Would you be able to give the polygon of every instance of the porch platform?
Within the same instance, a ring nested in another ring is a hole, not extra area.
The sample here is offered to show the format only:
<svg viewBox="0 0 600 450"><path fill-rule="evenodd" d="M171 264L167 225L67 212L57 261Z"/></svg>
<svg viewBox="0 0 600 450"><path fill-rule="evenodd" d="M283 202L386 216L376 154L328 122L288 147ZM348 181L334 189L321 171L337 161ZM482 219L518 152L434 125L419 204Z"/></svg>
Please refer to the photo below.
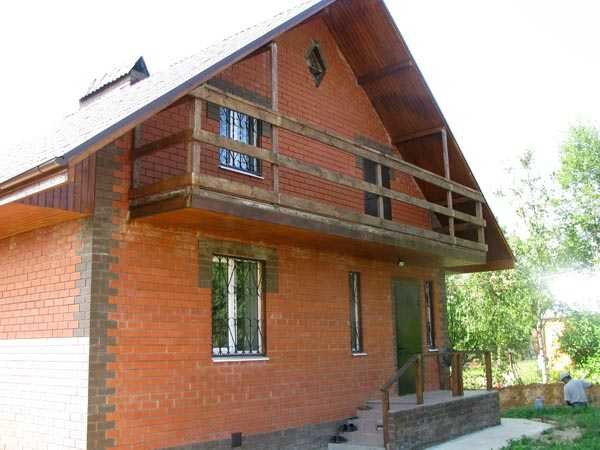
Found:
<svg viewBox="0 0 600 450"><path fill-rule="evenodd" d="M494 391L465 391L463 397L453 397L451 391L440 390L424 392L424 404L416 405L416 395L393 396L390 400L390 437L391 449L420 449L489 427L501 424L498 393ZM369 400L365 404L372 409L356 411L358 419L353 421L359 431L341 434L348 442L341 444L329 444L329 450L374 450L383 449L382 407L381 400Z"/></svg>
<svg viewBox="0 0 600 450"><path fill-rule="evenodd" d="M451 390L438 390L434 391L424 391L424 403L421 405L417 405L416 400L416 394L411 394L399 396L390 396L390 413L404 411L437 405L450 402L459 401L468 398L476 397L489 394L489 391L483 390L474 390L464 391L464 396L453 397ZM381 409L381 400L369 400L366 404L373 406L378 405L379 409Z"/></svg>

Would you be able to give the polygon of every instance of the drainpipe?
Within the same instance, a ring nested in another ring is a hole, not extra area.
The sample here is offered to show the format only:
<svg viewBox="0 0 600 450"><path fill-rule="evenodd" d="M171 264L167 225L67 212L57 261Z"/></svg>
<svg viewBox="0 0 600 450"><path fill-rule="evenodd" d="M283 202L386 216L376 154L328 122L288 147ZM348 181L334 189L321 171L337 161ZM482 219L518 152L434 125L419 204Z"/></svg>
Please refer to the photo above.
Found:
<svg viewBox="0 0 600 450"><path fill-rule="evenodd" d="M66 161L61 157L56 157L54 158L26 171L4 182L0 183L0 192L7 190L17 185L31 180L47 173L66 166Z"/></svg>

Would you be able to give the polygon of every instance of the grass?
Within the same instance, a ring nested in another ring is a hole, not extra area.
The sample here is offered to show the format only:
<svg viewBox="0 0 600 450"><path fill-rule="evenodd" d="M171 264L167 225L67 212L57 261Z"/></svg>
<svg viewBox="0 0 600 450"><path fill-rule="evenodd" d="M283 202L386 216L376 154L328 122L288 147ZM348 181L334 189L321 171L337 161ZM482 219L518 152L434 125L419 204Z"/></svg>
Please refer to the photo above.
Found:
<svg viewBox="0 0 600 450"><path fill-rule="evenodd" d="M463 377L465 389L484 389L486 385L485 372L482 362L477 360L473 360L463 369ZM535 359L529 359L527 360L523 360L516 363L518 373L523 384L541 383L541 376ZM505 384L510 376L500 376L501 384ZM514 384L514 381L509 381L507 384ZM497 379L499 375L496 371L495 375Z"/></svg>
<svg viewBox="0 0 600 450"><path fill-rule="evenodd" d="M550 430L543 435L541 439L536 440L525 438L514 441L504 449L517 450L583 450L600 449L600 408L591 407L576 409L566 406L545 407L540 413L529 407L514 408L503 413L503 417L533 419L542 417L546 421L551 421L557 424L555 431ZM559 439L559 430L578 428L581 433L580 437L570 442Z"/></svg>

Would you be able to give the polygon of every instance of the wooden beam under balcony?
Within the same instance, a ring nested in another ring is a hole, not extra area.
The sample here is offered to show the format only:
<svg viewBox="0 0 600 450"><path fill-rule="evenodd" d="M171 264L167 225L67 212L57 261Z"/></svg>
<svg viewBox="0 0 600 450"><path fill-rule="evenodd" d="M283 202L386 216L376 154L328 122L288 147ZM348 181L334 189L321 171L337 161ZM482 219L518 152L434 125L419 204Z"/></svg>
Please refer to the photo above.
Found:
<svg viewBox="0 0 600 450"><path fill-rule="evenodd" d="M177 189L172 192L135 200L130 207L130 219L162 225L190 226L209 232L214 228L224 232L239 232L240 227L244 229L247 236L258 239L279 237L288 243L297 236L305 236L305 242L325 247L336 241L347 248L362 251L375 245L378 250L372 254L411 255L407 260L419 260L419 264L427 264L436 259L442 260L445 266L450 267L468 264L483 264L486 259L486 246L460 239L455 239L434 232L370 216L343 208L337 208L323 203L282 194L278 195L271 191L206 175L195 178L192 186ZM362 242L358 247L355 242Z"/></svg>
<svg viewBox="0 0 600 450"><path fill-rule="evenodd" d="M253 201L292 209L335 219L361 226L368 226L422 239L484 252L487 252L487 245L460 238L453 237L430 230L371 216L351 210L347 208L338 207L318 201L297 197L234 181L205 174L199 175L191 174L191 185L186 186L183 184L190 181L189 175L182 177L173 177L170 188L178 193L183 193L188 186L210 191L214 191ZM132 203L133 207L131 213L133 218L145 215L144 206L165 199L166 192L162 192L153 185L134 191L133 196L136 200ZM169 180L165 180L158 183L162 189ZM157 214L154 208L152 214Z"/></svg>

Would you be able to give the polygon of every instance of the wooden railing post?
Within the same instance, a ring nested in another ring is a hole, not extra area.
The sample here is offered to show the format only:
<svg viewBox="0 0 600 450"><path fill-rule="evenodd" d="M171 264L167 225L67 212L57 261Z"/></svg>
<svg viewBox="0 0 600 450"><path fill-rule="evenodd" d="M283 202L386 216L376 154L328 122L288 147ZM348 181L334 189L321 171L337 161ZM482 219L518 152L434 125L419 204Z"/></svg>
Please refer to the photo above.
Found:
<svg viewBox="0 0 600 450"><path fill-rule="evenodd" d="M389 446L389 417L390 399L390 395L387 389L383 391L382 407L383 425L383 431L384 449L388 450Z"/></svg>
<svg viewBox="0 0 600 450"><path fill-rule="evenodd" d="M456 384L457 377L457 373L456 375L457 370L456 365L457 367L456 360L456 353L452 352L450 355L451 363L450 388L451 386L452 395L455 396L457 395L457 382Z"/></svg>
<svg viewBox="0 0 600 450"><path fill-rule="evenodd" d="M484 356L485 360L486 387L488 391L493 389L492 371L491 358L491 353L490 351L486 351Z"/></svg>
<svg viewBox="0 0 600 450"><path fill-rule="evenodd" d="M477 225L477 240L480 244L484 244L485 242L485 227L481 225ZM475 206L475 214L477 218L483 221L483 206L482 202L478 201L476 201Z"/></svg>
<svg viewBox="0 0 600 450"><path fill-rule="evenodd" d="M447 137L447 132L445 128L442 128L441 131L442 147L442 151L444 172L444 177L449 181L451 180L449 160L448 144ZM455 228L454 217L450 216L448 218L448 225L449 235L454 238L455 235ZM446 205L453 213L453 204L452 191L448 189L447 194Z"/></svg>
<svg viewBox="0 0 600 450"><path fill-rule="evenodd" d="M279 111L278 76L278 50L277 43L273 42L270 44L271 66L271 87L272 109L275 113ZM273 190L276 194L279 194L280 188L279 163L273 163L272 166ZM272 151L276 156L279 152L279 128L276 126L272 126Z"/></svg>
<svg viewBox="0 0 600 450"><path fill-rule="evenodd" d="M416 403L419 405L424 403L424 370L423 363L424 361L421 353L415 361L416 375Z"/></svg>
<svg viewBox="0 0 600 450"><path fill-rule="evenodd" d="M464 392L462 374L462 353L458 352L453 352L451 360L452 362L452 392L453 396L463 396Z"/></svg>
<svg viewBox="0 0 600 450"><path fill-rule="evenodd" d="M376 164L376 185L380 190L383 186L382 165L380 164ZM380 195L377 198L377 203L378 215L380 218L384 218L384 197Z"/></svg>
<svg viewBox="0 0 600 450"><path fill-rule="evenodd" d="M464 353L461 352L457 353L457 395L459 396L463 396L464 394L463 373L462 374L463 358L463 354Z"/></svg>
<svg viewBox="0 0 600 450"><path fill-rule="evenodd" d="M188 143L187 156L187 169L188 173L199 175L200 171L201 143L193 139ZM190 115L190 127L192 130L192 134L202 130L203 108L203 100L194 97Z"/></svg>

